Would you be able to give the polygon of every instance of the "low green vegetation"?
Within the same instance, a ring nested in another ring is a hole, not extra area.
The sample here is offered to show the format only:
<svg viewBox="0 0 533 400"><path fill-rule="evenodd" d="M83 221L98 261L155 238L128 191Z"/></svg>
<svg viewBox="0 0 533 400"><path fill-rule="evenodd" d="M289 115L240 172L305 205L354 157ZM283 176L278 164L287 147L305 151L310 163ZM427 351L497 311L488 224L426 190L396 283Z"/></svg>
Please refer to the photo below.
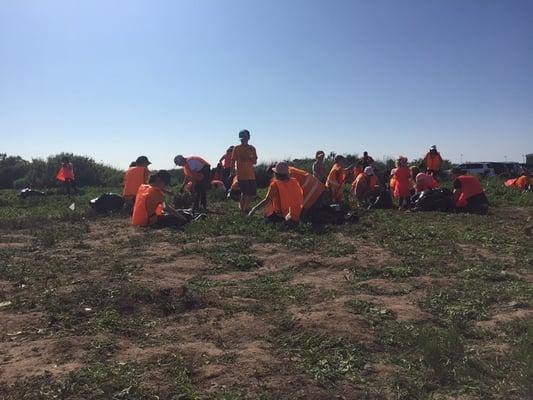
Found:
<svg viewBox="0 0 533 400"><path fill-rule="evenodd" d="M104 216L92 214L87 201L104 192L118 192L117 188L83 188L83 194L69 198L56 189L42 198L19 199L14 191L0 191L0 315L7 327L0 331L0 353L5 353L0 374L0 399L239 399L347 398L406 399L525 399L533 391L532 290L533 247L526 229L533 221L532 194L522 194L500 188L501 181L487 181L489 196L494 205L488 216L429 213L401 213L394 210L357 211L360 223L316 228L304 224L294 229L265 223L260 217L245 218L237 214L236 203L212 199L210 216L178 230L141 230L130 227L127 212Z"/></svg>

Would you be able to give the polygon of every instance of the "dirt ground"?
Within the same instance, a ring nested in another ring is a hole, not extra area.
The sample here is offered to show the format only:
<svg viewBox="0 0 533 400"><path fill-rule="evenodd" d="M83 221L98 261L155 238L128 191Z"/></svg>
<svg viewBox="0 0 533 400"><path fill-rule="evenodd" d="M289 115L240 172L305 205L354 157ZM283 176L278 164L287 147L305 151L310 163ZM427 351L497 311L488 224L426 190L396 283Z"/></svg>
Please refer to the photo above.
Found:
<svg viewBox="0 0 533 400"><path fill-rule="evenodd" d="M438 398L482 398L496 386L491 398L524 398L517 383L508 383L498 375L485 380L486 389L470 388L468 382L446 379L428 387L423 377L431 368L416 373L421 355L409 360L410 349L395 344L404 330L430 325L443 330L450 318L478 310L480 314L470 319L464 336L468 355L477 350L490 366L509 356L517 344L502 334L491 334L506 325L533 317L526 288L509 292L481 306L469 298L463 303L454 298L453 307L439 304L435 291L450 293L465 282L468 267L484 280L480 265L490 265L493 282L532 283L530 252L517 260L512 254L499 252L492 243L466 237L461 244L439 239L439 252L426 254L427 263L409 264L417 249L415 237L402 255L395 244L371 235L372 226L363 224L364 232L338 231L330 236L341 250L270 243L239 234L209 237L179 232L147 233L131 227L125 217L86 221L79 233L63 235L55 229L56 241L49 243L29 228L2 234L3 267L0 283L0 399L29 398L147 398L378 399L421 398L435 392ZM228 252L220 245L244 244L236 264L227 263ZM501 370L517 366L511 359Z"/></svg>

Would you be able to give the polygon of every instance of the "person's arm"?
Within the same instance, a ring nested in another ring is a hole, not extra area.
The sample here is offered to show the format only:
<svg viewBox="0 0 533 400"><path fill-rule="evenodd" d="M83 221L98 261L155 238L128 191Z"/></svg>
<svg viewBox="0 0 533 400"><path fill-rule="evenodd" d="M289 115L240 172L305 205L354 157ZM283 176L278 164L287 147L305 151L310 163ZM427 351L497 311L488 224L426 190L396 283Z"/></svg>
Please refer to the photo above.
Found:
<svg viewBox="0 0 533 400"><path fill-rule="evenodd" d="M257 155L255 147L252 146L253 152L251 162L252 160L253 165L256 165L257 161Z"/></svg>
<svg viewBox="0 0 533 400"><path fill-rule="evenodd" d="M231 174L234 175L236 174L236 166L237 152L237 147L235 147L232 153L231 160Z"/></svg>
<svg viewBox="0 0 533 400"><path fill-rule="evenodd" d="M270 200L271 199L267 196L262 200L257 205L252 208L248 214L248 218L249 217L253 216L256 212L258 210L262 208L267 205L267 204Z"/></svg>

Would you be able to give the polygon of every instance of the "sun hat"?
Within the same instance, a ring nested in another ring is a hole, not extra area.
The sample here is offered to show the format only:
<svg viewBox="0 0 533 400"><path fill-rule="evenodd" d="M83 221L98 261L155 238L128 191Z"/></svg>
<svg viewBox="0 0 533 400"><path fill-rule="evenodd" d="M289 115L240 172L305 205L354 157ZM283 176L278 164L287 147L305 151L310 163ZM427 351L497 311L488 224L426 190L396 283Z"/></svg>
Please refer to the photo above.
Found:
<svg viewBox="0 0 533 400"><path fill-rule="evenodd" d="M366 166L364 170L364 174L368 176L372 176L375 175L374 170L372 166Z"/></svg>
<svg viewBox="0 0 533 400"><path fill-rule="evenodd" d="M272 170L276 173L282 175L288 175L289 173L289 166L287 162L280 162L276 164L276 165Z"/></svg>

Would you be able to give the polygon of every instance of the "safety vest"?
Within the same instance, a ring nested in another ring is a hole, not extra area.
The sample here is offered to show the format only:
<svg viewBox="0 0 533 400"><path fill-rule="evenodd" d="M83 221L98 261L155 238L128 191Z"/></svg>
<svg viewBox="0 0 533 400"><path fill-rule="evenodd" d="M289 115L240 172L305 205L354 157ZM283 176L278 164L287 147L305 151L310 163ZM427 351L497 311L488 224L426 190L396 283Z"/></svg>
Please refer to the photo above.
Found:
<svg viewBox="0 0 533 400"><path fill-rule="evenodd" d="M160 189L147 184L142 184L139 188L137 194L132 216L132 225L137 226L147 226L155 223L157 219L157 215L160 215L162 212L162 208L160 203L155 210L147 210L147 199L151 194L155 192L159 192L162 196L163 194Z"/></svg>
<svg viewBox="0 0 533 400"><path fill-rule="evenodd" d="M344 188L346 177L345 171L341 165L336 162L331 169L326 182L326 186L331 192L332 196L332 200L336 202L342 201L343 198Z"/></svg>
<svg viewBox="0 0 533 400"><path fill-rule="evenodd" d="M433 156L431 152L428 152L425 157L426 169L429 170L435 171L439 171L441 167L441 163L442 159L440 153L438 152Z"/></svg>
<svg viewBox="0 0 533 400"><path fill-rule="evenodd" d="M303 191L303 208L308 209L312 207L325 190L325 186L314 176L306 171L293 167L289 167L289 176L297 180L301 187Z"/></svg>
<svg viewBox="0 0 533 400"><path fill-rule="evenodd" d="M72 163L67 163L69 164L63 165L61 166L56 176L56 179L61 180L59 181L73 180L75 179L73 167Z"/></svg>
<svg viewBox="0 0 533 400"><path fill-rule="evenodd" d="M203 174L199 172L193 171L191 169L188 164L189 161L194 160L198 161L203 164L204 167L210 165L209 163L202 158L197 156L193 156L186 158L186 161L183 167L184 171L184 174L190 178L194 181L201 181L203 178Z"/></svg>
<svg viewBox="0 0 533 400"><path fill-rule="evenodd" d="M467 200L471 197L480 194L484 192L484 190L479 181L475 176L467 175L462 175L455 178L460 181L461 185L461 193L456 203L456 207L465 207L467 204Z"/></svg>
<svg viewBox="0 0 533 400"><path fill-rule="evenodd" d="M291 220L298 223L303 207L303 191L297 180L294 178L289 178L289 180L285 181L273 179L270 185L271 189L274 185L276 187L279 195L272 198L270 203L265 212L266 216L270 216L273 214L279 214L285 218L290 212Z"/></svg>
<svg viewBox="0 0 533 400"><path fill-rule="evenodd" d="M514 179L509 179L505 182L505 186L510 187L514 186L522 190L526 190L532 183L532 181L528 176L524 175Z"/></svg>
<svg viewBox="0 0 533 400"><path fill-rule="evenodd" d="M130 167L125 173L124 180L123 196L136 196L137 192L139 188L142 184L146 184L146 178L148 174L147 168L143 166Z"/></svg>

